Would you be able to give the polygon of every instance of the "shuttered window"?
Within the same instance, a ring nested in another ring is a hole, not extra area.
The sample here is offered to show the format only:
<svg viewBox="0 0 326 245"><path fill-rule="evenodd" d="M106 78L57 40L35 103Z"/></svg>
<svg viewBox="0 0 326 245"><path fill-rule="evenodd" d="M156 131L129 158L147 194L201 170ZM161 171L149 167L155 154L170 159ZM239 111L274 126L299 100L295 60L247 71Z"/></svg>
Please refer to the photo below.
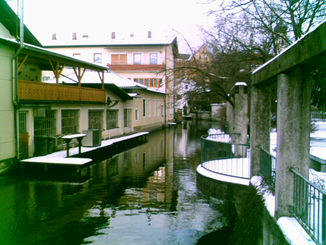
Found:
<svg viewBox="0 0 326 245"><path fill-rule="evenodd" d="M111 57L111 64L115 65L120 64L127 64L127 54L112 54Z"/></svg>

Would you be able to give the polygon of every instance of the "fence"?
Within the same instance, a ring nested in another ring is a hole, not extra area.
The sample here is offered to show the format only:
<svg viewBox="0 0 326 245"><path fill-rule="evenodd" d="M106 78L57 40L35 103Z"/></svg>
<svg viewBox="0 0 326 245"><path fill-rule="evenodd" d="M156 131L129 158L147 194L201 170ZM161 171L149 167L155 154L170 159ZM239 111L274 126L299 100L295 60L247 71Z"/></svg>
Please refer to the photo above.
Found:
<svg viewBox="0 0 326 245"><path fill-rule="evenodd" d="M234 177L250 179L250 144L239 144L235 143L237 138L238 134L216 134L210 135L202 136L202 167L209 171Z"/></svg>
<svg viewBox="0 0 326 245"><path fill-rule="evenodd" d="M260 148L260 174L264 179L264 180L270 187L275 188L276 174L276 160L275 156L271 155L271 154L261 147Z"/></svg>
<svg viewBox="0 0 326 245"><path fill-rule="evenodd" d="M294 174L294 201L293 208L292 212L296 218L302 226L315 242L320 245L326 245L326 191L320 188L304 177L298 172L293 168L291 169Z"/></svg>
<svg viewBox="0 0 326 245"><path fill-rule="evenodd" d="M311 119L314 120L325 120L326 118L326 113L324 112L311 112Z"/></svg>
<svg viewBox="0 0 326 245"><path fill-rule="evenodd" d="M318 245L326 245L326 191L320 188L300 174L300 173L293 169L291 169L294 174L294 181L293 206L292 213L310 236ZM260 173L262 177L264 177L265 182L273 188L275 188L276 172L276 158L268 152L262 148L260 148Z"/></svg>

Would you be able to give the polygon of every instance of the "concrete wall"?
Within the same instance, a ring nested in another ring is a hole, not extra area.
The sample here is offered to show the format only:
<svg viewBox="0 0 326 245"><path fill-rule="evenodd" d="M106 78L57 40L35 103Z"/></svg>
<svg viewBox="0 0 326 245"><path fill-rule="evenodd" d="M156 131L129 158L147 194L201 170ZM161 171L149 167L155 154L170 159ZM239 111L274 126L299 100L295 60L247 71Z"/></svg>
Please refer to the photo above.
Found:
<svg viewBox="0 0 326 245"><path fill-rule="evenodd" d="M249 212L243 209L241 202L241 200L248 187L231 183L223 182L219 181L209 178L197 173L197 186L199 190L205 194L227 202L231 202L234 203L239 216L239 212ZM262 219L257 222L261 222L262 234L261 241L257 244L267 245L276 244L281 245L285 245L289 244L285 236L278 225L275 219L272 217L264 205L262 208ZM246 219L245 224L249 226L253 226L253 224L248 223ZM258 207L250 207L254 209ZM258 231L255 232L259 233Z"/></svg>

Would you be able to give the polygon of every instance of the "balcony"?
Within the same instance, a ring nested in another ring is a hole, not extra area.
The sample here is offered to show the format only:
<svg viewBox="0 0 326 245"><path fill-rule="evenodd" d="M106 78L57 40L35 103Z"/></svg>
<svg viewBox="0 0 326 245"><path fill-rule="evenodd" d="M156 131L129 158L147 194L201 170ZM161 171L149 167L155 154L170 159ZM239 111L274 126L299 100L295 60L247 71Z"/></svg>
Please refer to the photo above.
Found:
<svg viewBox="0 0 326 245"><path fill-rule="evenodd" d="M22 102L26 101L30 102L31 101L36 102L40 101L57 102L62 102L66 101L73 102L102 103L106 103L106 91L100 89L88 88L68 85L54 84L50 84L38 82L24 81L19 81L17 90L18 97Z"/></svg>
<svg viewBox="0 0 326 245"><path fill-rule="evenodd" d="M107 64L113 72L114 71L164 71L165 67L165 65L163 64Z"/></svg>

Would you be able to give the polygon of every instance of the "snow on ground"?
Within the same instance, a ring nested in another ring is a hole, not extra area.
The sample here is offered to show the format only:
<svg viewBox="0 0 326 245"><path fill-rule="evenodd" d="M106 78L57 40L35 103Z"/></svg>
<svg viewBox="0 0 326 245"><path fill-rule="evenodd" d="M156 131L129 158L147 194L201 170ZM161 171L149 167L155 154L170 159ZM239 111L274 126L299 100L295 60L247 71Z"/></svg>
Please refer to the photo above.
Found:
<svg viewBox="0 0 326 245"><path fill-rule="evenodd" d="M277 222L279 226L282 230L286 238L289 242L290 244L297 245L309 245L316 244L305 231L295 218L291 217L280 217Z"/></svg>

